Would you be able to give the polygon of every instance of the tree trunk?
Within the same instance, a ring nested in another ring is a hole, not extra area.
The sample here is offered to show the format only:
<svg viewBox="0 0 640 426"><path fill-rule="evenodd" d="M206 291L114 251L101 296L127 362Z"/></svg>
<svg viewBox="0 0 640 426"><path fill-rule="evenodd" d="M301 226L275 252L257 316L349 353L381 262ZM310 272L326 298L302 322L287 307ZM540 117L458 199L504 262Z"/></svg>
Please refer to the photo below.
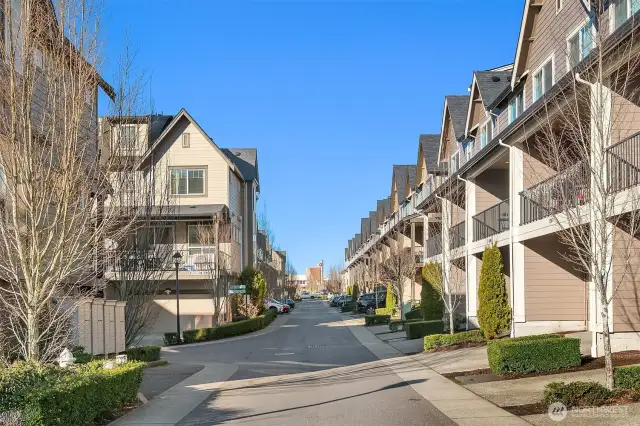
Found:
<svg viewBox="0 0 640 426"><path fill-rule="evenodd" d="M37 316L35 310L29 306L27 314L27 340L26 344L27 348L26 359L28 361L40 361L39 340L39 330L37 322Z"/></svg>
<svg viewBox="0 0 640 426"><path fill-rule="evenodd" d="M609 325L609 315L606 294L601 291L602 316L603 328L603 340L605 363L605 369L606 385L608 389L613 389L614 387L613 365Z"/></svg>

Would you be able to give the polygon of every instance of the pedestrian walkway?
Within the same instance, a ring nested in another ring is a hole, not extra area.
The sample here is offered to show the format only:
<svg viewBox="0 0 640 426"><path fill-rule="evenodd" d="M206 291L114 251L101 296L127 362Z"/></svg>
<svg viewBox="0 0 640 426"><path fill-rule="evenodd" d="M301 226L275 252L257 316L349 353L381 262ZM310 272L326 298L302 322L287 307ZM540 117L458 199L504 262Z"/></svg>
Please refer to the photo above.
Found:
<svg viewBox="0 0 640 426"><path fill-rule="evenodd" d="M366 328L356 323L349 317L343 316L344 322L358 340L400 377L406 382L419 394L444 414L459 425L485 425L498 426L525 425L529 423L509 413L461 386L457 385L439 374L421 361L420 356L409 356L410 361L399 351L393 347L383 342Z"/></svg>

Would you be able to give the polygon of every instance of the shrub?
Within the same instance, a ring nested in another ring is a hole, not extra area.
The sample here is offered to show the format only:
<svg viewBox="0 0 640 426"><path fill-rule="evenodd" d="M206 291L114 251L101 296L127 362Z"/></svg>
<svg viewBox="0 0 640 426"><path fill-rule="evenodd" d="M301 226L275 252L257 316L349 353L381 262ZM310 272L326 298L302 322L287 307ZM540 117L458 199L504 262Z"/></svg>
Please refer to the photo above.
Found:
<svg viewBox="0 0 640 426"><path fill-rule="evenodd" d="M385 306L387 310L392 310L397 307L397 300L395 294L393 290L393 286L389 285L387 285L386 291L385 302Z"/></svg>
<svg viewBox="0 0 640 426"><path fill-rule="evenodd" d="M523 338L506 339L491 341L488 345L488 359L491 370L496 374L502 374L510 372L524 373L550 371L577 366L581 365L580 340L573 338L566 338L554 335L553 337L535 336L527 336Z"/></svg>
<svg viewBox="0 0 640 426"><path fill-rule="evenodd" d="M82 346L75 346L71 348L71 350L72 354L75 359L75 363L82 364L84 364L90 362L93 358L91 354L85 352L85 348Z"/></svg>
<svg viewBox="0 0 640 426"><path fill-rule="evenodd" d="M487 340L506 333L510 331L510 322L511 312L508 301L501 254L496 244L491 247L486 248L483 254L483 258L478 293L478 320L480 327L484 332Z"/></svg>
<svg viewBox="0 0 640 426"><path fill-rule="evenodd" d="M433 263L427 263L422 269L422 281L420 309L424 320L437 320L442 319L444 311L444 304L438 290L441 282L441 269L439 264Z"/></svg>
<svg viewBox="0 0 640 426"><path fill-rule="evenodd" d="M21 412L24 425L86 425L92 423L99 417L119 408L122 404L135 398L142 381L142 363L129 362L107 370L102 368L102 362L100 361L65 369L53 366L19 364L8 368L3 372L0 384L0 412L15 411ZM7 376L12 376L11 383L4 380Z"/></svg>
<svg viewBox="0 0 640 426"><path fill-rule="evenodd" d="M408 339L414 339L424 337L424 336L443 332L443 322L440 320L434 320L430 321L423 321L405 322L404 329L406 333Z"/></svg>
<svg viewBox="0 0 640 426"><path fill-rule="evenodd" d="M133 361L150 362L159 360L161 357L161 348L158 346L148 345L150 346L133 347L126 350L127 358L129 361Z"/></svg>
<svg viewBox="0 0 640 426"><path fill-rule="evenodd" d="M183 331L184 343L191 343L196 342L216 340L245 334L262 329L269 325L277 316L276 312L269 310L265 314L247 320L228 323L220 325L216 327Z"/></svg>
<svg viewBox="0 0 640 426"><path fill-rule="evenodd" d="M578 381L569 383L559 382L553 382L548 384L545 388L543 395L543 401L548 406L554 403L561 403L568 407L579 406L599 406L604 405L613 397L615 392L595 382L589 382Z"/></svg>
<svg viewBox="0 0 640 426"><path fill-rule="evenodd" d="M630 366L628 367L616 367L614 370L614 381L615 387L625 389L631 389L640 390L640 366Z"/></svg>
<svg viewBox="0 0 640 426"><path fill-rule="evenodd" d="M366 315L365 318L365 325L368 326L379 324L388 324L390 320L390 315Z"/></svg>
<svg viewBox="0 0 640 426"><path fill-rule="evenodd" d="M164 333L164 337L163 341L166 346L177 345L179 342L179 338L178 333L174 332L166 332L168 333Z"/></svg>
<svg viewBox="0 0 640 426"><path fill-rule="evenodd" d="M192 330L186 330L182 332L183 343L189 343L202 342L207 340L207 329L196 329Z"/></svg>
<svg viewBox="0 0 640 426"><path fill-rule="evenodd" d="M478 329L474 330L466 331L453 334L437 334L424 337L424 349L427 351L439 348L452 346L469 343L480 343L485 342L484 334L481 330Z"/></svg>
<svg viewBox="0 0 640 426"><path fill-rule="evenodd" d="M387 315L392 316L397 315L398 310L397 307L394 307L389 309L387 308L377 308L376 311L376 315Z"/></svg>
<svg viewBox="0 0 640 426"><path fill-rule="evenodd" d="M405 314L405 319L408 320L422 320L422 312L419 310L411 310ZM442 318L438 318L439 321Z"/></svg>

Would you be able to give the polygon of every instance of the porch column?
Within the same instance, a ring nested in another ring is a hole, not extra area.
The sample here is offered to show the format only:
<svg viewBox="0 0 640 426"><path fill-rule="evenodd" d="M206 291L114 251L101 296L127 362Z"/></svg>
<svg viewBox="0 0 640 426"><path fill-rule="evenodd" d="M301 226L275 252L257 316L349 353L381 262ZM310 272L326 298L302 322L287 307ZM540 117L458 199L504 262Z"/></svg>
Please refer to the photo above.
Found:
<svg viewBox="0 0 640 426"><path fill-rule="evenodd" d="M467 249L466 258L466 274L467 292L466 303L467 329L479 328L477 318L477 289L478 285L477 280L477 262L475 256ZM466 193L465 198L466 207L465 208L465 219L466 223L465 236L465 241L468 248L473 242L473 230L474 228L473 217L476 213L476 185L470 181L465 181L465 189Z"/></svg>
<svg viewBox="0 0 640 426"><path fill-rule="evenodd" d="M411 246L410 251L411 249L411 257L415 262L415 223L411 221L410 226L410 230ZM412 279L411 286L411 300L415 300L415 279Z"/></svg>
<svg viewBox="0 0 640 426"><path fill-rule="evenodd" d="M519 239L519 235L521 215L520 193L524 190L524 154L521 148L515 146L510 149L510 157L509 170L511 182L510 189L510 207L511 211L510 220L510 231L511 235L510 246L510 280L511 286L512 326L511 336L516 336L516 329L518 324L526 322L525 311L525 299L524 244L521 242L513 242Z"/></svg>

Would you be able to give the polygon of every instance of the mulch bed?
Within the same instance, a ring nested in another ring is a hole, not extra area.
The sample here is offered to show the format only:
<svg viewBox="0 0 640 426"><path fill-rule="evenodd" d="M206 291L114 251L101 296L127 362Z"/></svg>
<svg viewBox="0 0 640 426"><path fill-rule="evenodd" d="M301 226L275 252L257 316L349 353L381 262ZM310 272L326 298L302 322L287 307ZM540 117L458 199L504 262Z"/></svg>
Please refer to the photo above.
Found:
<svg viewBox="0 0 640 426"><path fill-rule="evenodd" d="M499 407L506 411L517 416L523 416L541 414L548 414L548 407L542 402L537 402L539 403L520 405ZM602 406L615 406L628 404L640 401L640 394L638 391L630 390L620 390L617 395L608 401Z"/></svg>
<svg viewBox="0 0 640 426"><path fill-rule="evenodd" d="M456 345L449 346L437 348L427 351L423 351L426 353L432 353L447 352L459 349L471 348L483 346L486 346L486 342L477 342L475 343L464 343Z"/></svg>
<svg viewBox="0 0 640 426"><path fill-rule="evenodd" d="M583 356L581 366L546 372L526 373L506 373L503 375L493 375L490 369L480 369L467 371L447 373L443 374L443 376L455 381L455 377L460 377L482 375L487 375L477 382L484 382L509 380L532 377L537 377L571 372L592 370L604 368L605 364L604 357L593 358L589 356ZM636 350L619 352L613 354L613 363L614 367L627 365L640 364L640 351Z"/></svg>

